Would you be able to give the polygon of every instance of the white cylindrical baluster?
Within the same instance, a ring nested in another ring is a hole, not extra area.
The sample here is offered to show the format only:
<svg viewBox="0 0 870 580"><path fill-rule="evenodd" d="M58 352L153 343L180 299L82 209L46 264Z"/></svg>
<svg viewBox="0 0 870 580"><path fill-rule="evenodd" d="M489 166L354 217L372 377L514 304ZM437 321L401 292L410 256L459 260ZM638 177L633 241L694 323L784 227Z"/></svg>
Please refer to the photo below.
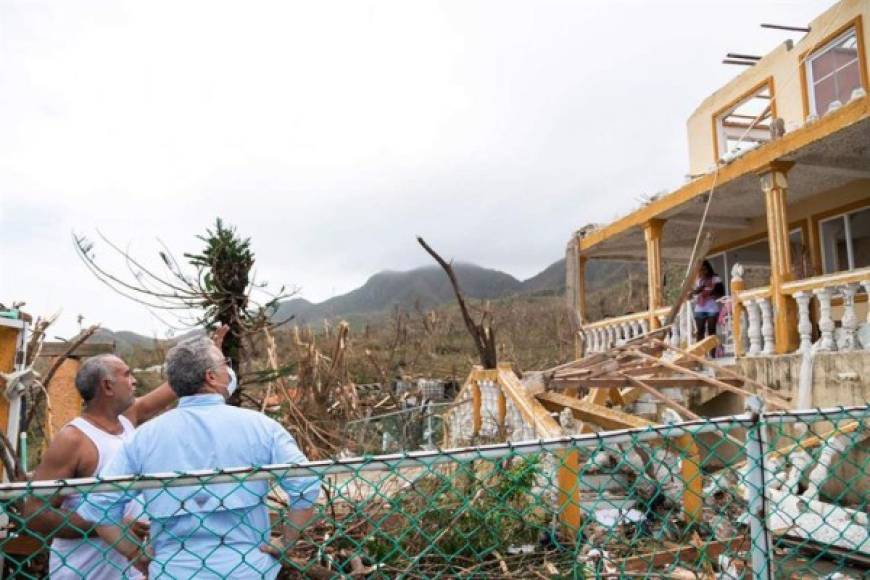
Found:
<svg viewBox="0 0 870 580"><path fill-rule="evenodd" d="M624 322L621 324L622 330L623 340L627 341L632 338L632 328L630 322Z"/></svg>
<svg viewBox="0 0 870 580"><path fill-rule="evenodd" d="M759 306L755 300L747 300L743 302L748 318L748 330L749 348L747 354L750 356L757 356L761 354L762 350L762 344L761 315Z"/></svg>
<svg viewBox="0 0 870 580"><path fill-rule="evenodd" d="M681 331L683 338L686 342L687 347L695 343L695 334L693 305L691 301L687 301L684 305L682 315L683 327Z"/></svg>
<svg viewBox="0 0 870 580"><path fill-rule="evenodd" d="M849 283L843 287L843 301L844 311L842 321L842 326L844 334L841 344L838 345L840 350L849 351L856 350L858 346L856 334L857 326L857 318L855 312L855 296L858 290L858 283Z"/></svg>
<svg viewBox="0 0 870 580"><path fill-rule="evenodd" d="M756 299L761 310L763 346L762 354L771 355L775 353L775 340L773 320L771 303L767 297Z"/></svg>
<svg viewBox="0 0 870 580"><path fill-rule="evenodd" d="M819 320L819 328L822 336L821 343L818 348L819 351L824 352L832 351L836 350L836 345L833 336L835 326L831 313L831 294L829 288L819 288L812 290L819 302L820 311Z"/></svg>
<svg viewBox="0 0 870 580"><path fill-rule="evenodd" d="M607 336L605 346L605 350L613 347L615 343L616 337L616 332L613 326L609 326L606 328Z"/></svg>
<svg viewBox="0 0 870 580"><path fill-rule="evenodd" d="M603 330L600 328L596 328L594 331L595 352L601 352L605 349L603 347L604 339Z"/></svg>
<svg viewBox="0 0 870 580"><path fill-rule="evenodd" d="M597 333L595 329L591 329L585 332L589 340L588 347L588 352L597 352Z"/></svg>
<svg viewBox="0 0 870 580"><path fill-rule="evenodd" d="M643 320L638 320L634 322L634 335L639 336L647 332L646 328L648 327L648 323L647 319L641 319Z"/></svg>
<svg viewBox="0 0 870 580"><path fill-rule="evenodd" d="M809 307L812 295L808 292L804 291L798 291L794 296L798 306L798 331L800 338L800 343L799 352L804 353L809 352L812 346L812 342L811 338L812 332L812 325L810 317L810 311Z"/></svg>
<svg viewBox="0 0 870 580"><path fill-rule="evenodd" d="M667 316L665 315L661 315L657 317L660 323L660 327L663 327L667 325Z"/></svg>

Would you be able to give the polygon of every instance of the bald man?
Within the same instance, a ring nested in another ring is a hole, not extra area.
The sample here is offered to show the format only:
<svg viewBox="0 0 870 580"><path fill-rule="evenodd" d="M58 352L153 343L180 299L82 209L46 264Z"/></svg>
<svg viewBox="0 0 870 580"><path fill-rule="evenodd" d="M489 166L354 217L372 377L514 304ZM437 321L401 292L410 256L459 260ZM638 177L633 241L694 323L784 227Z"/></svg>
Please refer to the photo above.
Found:
<svg viewBox="0 0 870 580"><path fill-rule="evenodd" d="M135 394L136 380L127 364L116 355L100 355L86 360L75 377L76 387L84 402L82 414L63 427L51 441L33 477L37 481L93 477L106 465L137 426L155 416L178 399L168 383L164 383L148 394L137 398ZM74 513L81 499L79 495L43 499L30 497L23 510L28 529L42 539L53 538L50 557L50 577L57 578L115 579L124 577L137 578L142 576L128 562L100 540L90 524ZM214 343L219 346L228 328L222 327L214 336ZM133 532L142 535L147 533L147 525L132 524Z"/></svg>

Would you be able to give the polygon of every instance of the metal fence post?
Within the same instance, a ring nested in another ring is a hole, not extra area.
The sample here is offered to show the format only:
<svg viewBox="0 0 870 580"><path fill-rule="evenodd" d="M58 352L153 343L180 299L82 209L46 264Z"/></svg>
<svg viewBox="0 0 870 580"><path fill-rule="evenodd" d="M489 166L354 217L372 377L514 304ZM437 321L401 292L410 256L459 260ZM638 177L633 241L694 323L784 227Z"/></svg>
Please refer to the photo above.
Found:
<svg viewBox="0 0 870 580"><path fill-rule="evenodd" d="M769 580L773 578L771 540L766 519L766 490L768 479L764 463L764 458L767 445L767 438L762 417L764 406L763 400L758 397L749 397L746 402L747 411L751 413L753 420L753 425L747 429L746 448L748 469L746 479L748 514L750 525L750 542L752 578L756 580Z"/></svg>

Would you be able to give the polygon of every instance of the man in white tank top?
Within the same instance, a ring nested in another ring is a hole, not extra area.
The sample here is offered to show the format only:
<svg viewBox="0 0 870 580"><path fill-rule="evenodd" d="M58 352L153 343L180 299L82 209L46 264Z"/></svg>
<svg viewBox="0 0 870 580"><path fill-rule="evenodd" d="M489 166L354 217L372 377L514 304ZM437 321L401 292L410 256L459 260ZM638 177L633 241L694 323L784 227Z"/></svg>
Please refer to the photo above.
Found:
<svg viewBox="0 0 870 580"><path fill-rule="evenodd" d="M131 436L136 426L158 414L178 398L166 382L143 397L135 398L136 379L124 361L113 355L100 355L87 360L76 375L75 384L84 401L83 414L63 427L52 440L34 474L33 481L80 478L94 476L109 462L127 437ZM99 539L93 526L74 513L82 498L75 495L44 500L32 496L24 506L28 529L41 539L53 538L50 556L50 577L58 579L87 578L91 580L112 580L120 578L142 578L141 574L122 556ZM147 523L135 522L130 524L133 532L141 537L148 533ZM222 326L212 339L219 346L228 328ZM127 514L133 522L137 514L135 509Z"/></svg>

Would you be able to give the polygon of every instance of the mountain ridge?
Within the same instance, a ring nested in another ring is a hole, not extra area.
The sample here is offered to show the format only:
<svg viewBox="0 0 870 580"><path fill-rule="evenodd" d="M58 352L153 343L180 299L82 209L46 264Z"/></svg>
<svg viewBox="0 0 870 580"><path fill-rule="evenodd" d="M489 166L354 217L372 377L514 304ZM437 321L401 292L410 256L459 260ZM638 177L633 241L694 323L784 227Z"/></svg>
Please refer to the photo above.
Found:
<svg viewBox="0 0 870 580"><path fill-rule="evenodd" d="M351 316L367 316L385 312L397 306L404 308L432 308L452 302L455 298L448 278L440 267L433 264L404 271L382 270L369 277L364 284L348 292L317 303L298 297L282 301L272 319L278 323L292 316L297 323L310 323L323 319ZM464 262L453 263L454 271L465 296L472 299L493 300L515 296L559 296L565 293L565 260L560 258L535 275L522 280L502 271ZM592 292L617 283L632 266L621 261L591 261L587 264L586 281L587 292ZM113 341L122 349L154 342L154 338L127 331L113 331L101 328L94 340Z"/></svg>

